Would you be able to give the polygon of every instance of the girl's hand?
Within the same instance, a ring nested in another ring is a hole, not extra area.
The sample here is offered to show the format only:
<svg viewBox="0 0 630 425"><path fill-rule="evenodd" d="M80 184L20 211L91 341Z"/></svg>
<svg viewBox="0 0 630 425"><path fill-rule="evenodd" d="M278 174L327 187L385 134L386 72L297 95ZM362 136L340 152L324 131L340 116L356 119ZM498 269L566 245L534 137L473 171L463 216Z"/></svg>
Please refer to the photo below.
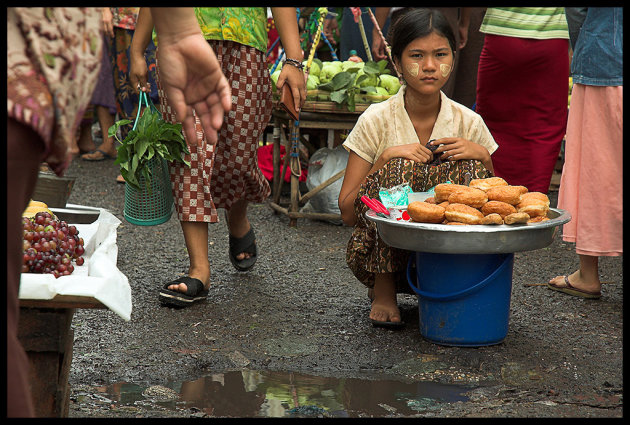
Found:
<svg viewBox="0 0 630 425"><path fill-rule="evenodd" d="M427 148L419 143L411 143L409 144L394 146L387 148L383 153L383 155L387 161L393 158L402 158L422 163L427 163L433 160L433 153Z"/></svg>
<svg viewBox="0 0 630 425"><path fill-rule="evenodd" d="M466 159L472 159L484 162L490 159L490 155L486 148L474 142L458 137L449 137L435 140L431 144L439 147L433 152L436 156L441 154L440 158L445 161L454 161Z"/></svg>
<svg viewBox="0 0 630 425"><path fill-rule="evenodd" d="M295 107L296 107L296 113L299 113L299 111L306 99L306 76L303 71L296 67L287 63L284 63L277 81L277 86L278 90L281 90L285 83L289 84L293 94Z"/></svg>

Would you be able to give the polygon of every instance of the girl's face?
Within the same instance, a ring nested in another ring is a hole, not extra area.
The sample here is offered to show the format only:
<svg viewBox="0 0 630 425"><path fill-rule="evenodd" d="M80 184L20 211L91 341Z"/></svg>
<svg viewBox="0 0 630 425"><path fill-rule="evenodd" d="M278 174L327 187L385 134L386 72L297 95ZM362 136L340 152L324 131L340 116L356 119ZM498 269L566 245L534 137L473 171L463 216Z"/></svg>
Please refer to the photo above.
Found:
<svg viewBox="0 0 630 425"><path fill-rule="evenodd" d="M400 60L397 64L407 85L407 90L412 90L421 94L426 95L435 94L442 88L449 78L453 64L453 53L447 39L433 31L432 33L427 36L416 39L407 45L401 56Z"/></svg>

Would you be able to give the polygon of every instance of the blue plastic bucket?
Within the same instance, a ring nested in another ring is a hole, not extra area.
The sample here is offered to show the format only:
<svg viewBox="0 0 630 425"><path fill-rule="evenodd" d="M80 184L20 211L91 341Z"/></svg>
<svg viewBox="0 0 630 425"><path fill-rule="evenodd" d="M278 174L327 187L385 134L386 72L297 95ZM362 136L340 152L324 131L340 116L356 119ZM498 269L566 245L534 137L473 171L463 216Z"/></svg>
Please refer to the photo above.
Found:
<svg viewBox="0 0 630 425"><path fill-rule="evenodd" d="M497 344L503 341L508 331L514 254L444 254L417 252L411 255L407 271L408 282L418 296L419 319L420 331L423 337L437 344L453 346L481 346ZM415 255L416 276L412 278L411 272Z"/></svg>

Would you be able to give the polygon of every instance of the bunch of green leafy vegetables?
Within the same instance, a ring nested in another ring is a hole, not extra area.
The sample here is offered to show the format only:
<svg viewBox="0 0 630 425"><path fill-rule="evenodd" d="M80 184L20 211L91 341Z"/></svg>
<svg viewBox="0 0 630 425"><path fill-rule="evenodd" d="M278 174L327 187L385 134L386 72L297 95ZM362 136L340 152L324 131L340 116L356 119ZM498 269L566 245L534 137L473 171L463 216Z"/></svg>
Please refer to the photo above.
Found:
<svg viewBox="0 0 630 425"><path fill-rule="evenodd" d="M115 164L120 165L120 172L126 182L135 189L141 190L140 181L144 176L146 188L150 193L151 170L148 163L155 157L162 158L168 161L175 161L183 163L189 167L191 163L184 158L184 154L190 154L182 132L182 125L169 123L163 120L157 109L147 107L137 121L135 127L127 135L124 140L120 140L117 133L120 126L127 125L133 122L126 119L118 121L108 129L108 137L114 137L121 143L117 148L117 157Z"/></svg>
<svg viewBox="0 0 630 425"><path fill-rule="evenodd" d="M318 85L319 90L330 92L330 100L341 106L346 105L349 111L354 112L355 110L356 99L361 97L356 95L376 94L379 77L382 74L387 74L390 72L387 68L387 61L382 60L377 62L371 61L366 62L363 67L348 67L346 71L338 72L328 83Z"/></svg>

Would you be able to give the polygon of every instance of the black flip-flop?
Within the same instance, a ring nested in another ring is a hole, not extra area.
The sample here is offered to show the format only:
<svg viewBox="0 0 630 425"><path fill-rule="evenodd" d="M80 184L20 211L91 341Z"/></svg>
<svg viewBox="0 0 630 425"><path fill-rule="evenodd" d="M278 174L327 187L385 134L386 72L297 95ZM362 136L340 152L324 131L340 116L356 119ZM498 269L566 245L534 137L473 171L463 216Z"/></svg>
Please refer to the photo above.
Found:
<svg viewBox="0 0 630 425"><path fill-rule="evenodd" d="M209 291L205 289L203 284L199 279L183 276L165 284L159 293L159 299L162 304L170 305L178 307L186 307L196 302L201 301L206 299ZM169 285L182 283L186 284L187 288L186 292L173 291L167 288Z"/></svg>
<svg viewBox="0 0 630 425"><path fill-rule="evenodd" d="M257 260L257 256L258 252L255 240L255 234L250 222L250 230L243 236L239 238L229 234L229 226L228 224L229 246L229 258L234 267L239 271L247 271L253 267ZM242 253L249 253L251 257L239 260L235 257ZM226 210L224 215L227 223L228 221L228 215Z"/></svg>
<svg viewBox="0 0 630 425"><path fill-rule="evenodd" d="M257 260L257 256L258 252L256 243L255 242L255 234L253 229L251 226L250 229L243 237L239 238L229 235L229 257L234 267L239 271L247 271L253 267ZM251 257L239 260L235 257L241 253L249 253Z"/></svg>

